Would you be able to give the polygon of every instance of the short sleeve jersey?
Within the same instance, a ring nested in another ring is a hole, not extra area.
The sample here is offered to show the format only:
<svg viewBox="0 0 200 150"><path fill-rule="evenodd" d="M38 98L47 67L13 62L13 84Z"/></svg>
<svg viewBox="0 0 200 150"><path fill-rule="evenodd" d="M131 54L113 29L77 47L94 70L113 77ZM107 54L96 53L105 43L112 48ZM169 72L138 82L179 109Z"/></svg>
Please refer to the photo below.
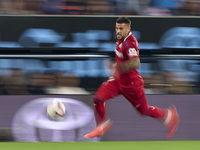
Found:
<svg viewBox="0 0 200 150"><path fill-rule="evenodd" d="M134 57L139 58L139 53L138 42L134 36L133 36L132 32L129 32L128 36L122 41L118 40L116 41L115 58L117 63L118 63L129 60L129 59L134 58ZM122 74L121 73L119 80L120 84L121 84L125 86L131 82L134 82L134 80L137 80L141 78L141 77L136 69L134 69Z"/></svg>

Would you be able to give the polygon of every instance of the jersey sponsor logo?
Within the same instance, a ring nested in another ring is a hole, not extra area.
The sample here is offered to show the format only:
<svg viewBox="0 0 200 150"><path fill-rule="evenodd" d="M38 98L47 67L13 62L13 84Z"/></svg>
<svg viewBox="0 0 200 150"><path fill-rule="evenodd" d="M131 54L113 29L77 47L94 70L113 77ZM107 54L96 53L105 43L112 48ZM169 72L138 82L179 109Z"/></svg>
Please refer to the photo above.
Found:
<svg viewBox="0 0 200 150"><path fill-rule="evenodd" d="M122 53L117 51L116 49L115 51L115 53L119 58L123 59L123 54Z"/></svg>
<svg viewBox="0 0 200 150"><path fill-rule="evenodd" d="M138 56L138 54L135 48L129 48L129 56Z"/></svg>

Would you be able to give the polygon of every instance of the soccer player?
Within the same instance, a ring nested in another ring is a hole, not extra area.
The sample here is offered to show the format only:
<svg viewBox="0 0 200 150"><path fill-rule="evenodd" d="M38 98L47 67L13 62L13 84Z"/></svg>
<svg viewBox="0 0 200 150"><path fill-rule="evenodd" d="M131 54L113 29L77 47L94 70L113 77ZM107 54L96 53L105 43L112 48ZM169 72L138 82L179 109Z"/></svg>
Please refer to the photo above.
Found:
<svg viewBox="0 0 200 150"><path fill-rule="evenodd" d="M115 70L114 74L105 82L101 85L94 96L93 101L95 106L94 111L95 116L97 125L96 129L89 133L84 136L86 138L100 137L107 131L110 129L113 123L109 118L106 113L106 109L105 102L110 99L122 94L133 106L138 111L143 115L148 116L159 119L163 122L165 126L168 130L168 134L167 137L170 138L174 135L179 123L179 116L177 112L176 107L173 105L166 109L162 109L154 106L149 106L145 95L144 84L143 80L136 69L140 66L138 43L136 39L131 32L131 21L126 17L119 17L116 21L116 28L115 26L117 40L116 42L115 57L116 61Z"/></svg>

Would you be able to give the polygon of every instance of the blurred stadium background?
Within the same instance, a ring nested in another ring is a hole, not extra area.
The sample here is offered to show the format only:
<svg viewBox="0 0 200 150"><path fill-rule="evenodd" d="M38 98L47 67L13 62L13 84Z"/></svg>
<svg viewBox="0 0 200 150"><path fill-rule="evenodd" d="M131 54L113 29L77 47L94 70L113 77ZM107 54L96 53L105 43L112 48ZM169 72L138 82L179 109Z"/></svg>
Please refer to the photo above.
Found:
<svg viewBox="0 0 200 150"><path fill-rule="evenodd" d="M0 141L26 141L30 142L41 141L86 141L81 137L86 131L91 130L95 127L94 118L92 117L88 124L68 129L50 130L33 123L29 124L29 122L23 118L25 112L29 112L28 114L36 120L38 119L38 115L45 113L45 105L38 106L34 103L39 99L64 98L78 100L93 109L92 97L97 89L113 72L111 65L114 59L115 41L115 21L118 16L124 15L129 17L132 22L132 32L139 42L141 66L138 70L144 79L145 83L145 91L149 100L149 104L161 107L167 107L171 104L175 104L180 114L181 122L176 134L172 140L200 140L200 119L198 118L200 102L199 100L200 86L200 0L0 0L0 94ZM108 102L108 112L111 117L116 123L112 129L101 139L95 139L92 141L155 141L166 140L165 136L166 132L162 127L162 125L151 118L145 119L137 114L123 97L118 97ZM74 105L69 113L75 121L82 112L83 107ZM45 115L39 117L40 119L44 119ZM33 110L40 112L36 115Z"/></svg>

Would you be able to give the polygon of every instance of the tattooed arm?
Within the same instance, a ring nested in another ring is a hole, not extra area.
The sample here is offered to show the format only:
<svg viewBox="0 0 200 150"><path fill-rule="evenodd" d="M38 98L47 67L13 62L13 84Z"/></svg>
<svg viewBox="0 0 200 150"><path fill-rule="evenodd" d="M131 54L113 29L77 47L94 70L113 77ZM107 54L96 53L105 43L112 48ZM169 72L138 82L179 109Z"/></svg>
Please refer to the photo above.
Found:
<svg viewBox="0 0 200 150"><path fill-rule="evenodd" d="M139 68L140 64L140 59L135 57L133 58L132 58L128 60L121 63L118 63L117 66L116 66L118 70L122 73L126 72L130 70Z"/></svg>

